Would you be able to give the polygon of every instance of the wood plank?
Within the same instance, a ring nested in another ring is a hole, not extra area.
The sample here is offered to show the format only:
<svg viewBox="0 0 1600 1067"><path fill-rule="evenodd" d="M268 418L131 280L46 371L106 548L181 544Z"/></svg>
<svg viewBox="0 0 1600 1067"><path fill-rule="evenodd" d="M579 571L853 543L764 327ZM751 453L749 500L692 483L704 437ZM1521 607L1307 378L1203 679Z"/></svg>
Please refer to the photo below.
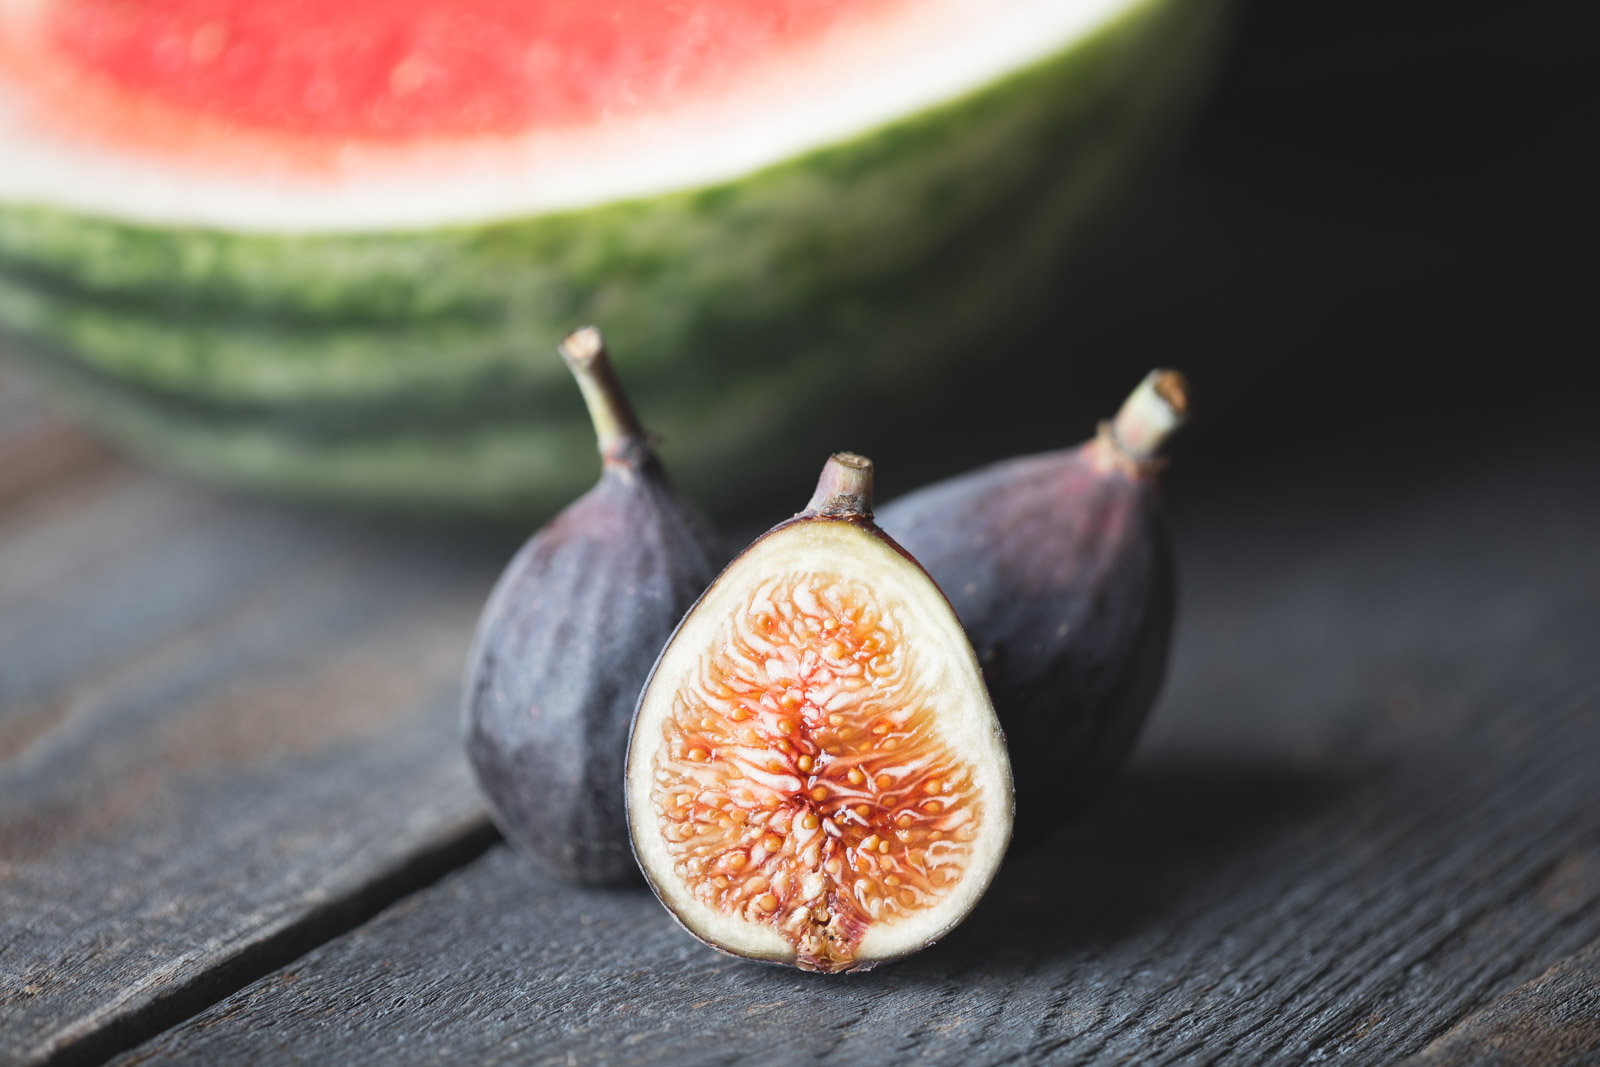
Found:
<svg viewBox="0 0 1600 1067"><path fill-rule="evenodd" d="M1600 1050L1600 940L1557 964L1536 979L1508 993L1486 1009L1472 1014L1439 1038L1412 1061L1413 1067L1446 1067L1460 1064L1481 1067L1528 1063L1552 1066L1593 1063Z"/></svg>
<svg viewBox="0 0 1600 1067"><path fill-rule="evenodd" d="M70 486L79 486L121 466L106 447L87 434L46 413L34 396L15 378L4 361L5 351L0 347L0 526L10 523L18 515L61 494Z"/></svg>
<svg viewBox="0 0 1600 1067"><path fill-rule="evenodd" d="M1573 492L1593 471L1594 450L1566 457L1492 452L1454 477L1395 470L1379 489L1366 467L1245 496L1194 519L1181 515L1185 606L1172 683L1131 770L1095 812L1027 853L1014 855L976 914L941 946L865 975L818 977L721 957L685 936L645 890L583 893L548 882L505 846L122 1058L117 1063L376 1063L1111 1062L1391 1062L1429 1047L1448 1050L1493 1030L1508 1042L1545 1030L1512 991L1536 976L1573 1006L1593 1001L1592 970L1561 962L1600 936L1600 561L1600 500ZM1574 1024L1562 1039L1594 1056L1588 1033ZM1477 1023L1463 1017L1510 994Z"/></svg>
<svg viewBox="0 0 1600 1067"><path fill-rule="evenodd" d="M48 501L0 514L0 880L0 1063L96 1062L173 1023L474 856L493 840L458 754L456 697L461 663L476 615L509 545L398 530L226 497L119 464L104 476L46 480ZM65 436L27 439L28 450L73 446Z"/></svg>

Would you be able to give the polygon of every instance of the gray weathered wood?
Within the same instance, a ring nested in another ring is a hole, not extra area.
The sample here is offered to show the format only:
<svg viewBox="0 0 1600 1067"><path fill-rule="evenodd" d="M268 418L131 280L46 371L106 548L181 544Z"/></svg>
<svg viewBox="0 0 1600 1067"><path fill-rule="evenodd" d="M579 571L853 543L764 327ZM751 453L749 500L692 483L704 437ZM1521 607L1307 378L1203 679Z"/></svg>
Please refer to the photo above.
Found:
<svg viewBox="0 0 1600 1067"><path fill-rule="evenodd" d="M0 1063L95 1061L161 1030L463 861L493 841L457 752L456 692L472 621L507 550L290 511L229 498L130 468L56 422L17 418L0 429L0 729Z"/></svg>
<svg viewBox="0 0 1600 1067"><path fill-rule="evenodd" d="M1467 1017L1427 1047L1414 1061L1414 1067L1491 1067L1532 1062L1549 1067L1595 1063L1600 1051L1600 940L1558 963L1532 981L1512 991L1488 1007Z"/></svg>
<svg viewBox="0 0 1600 1067"><path fill-rule="evenodd" d="M1571 489L1592 482L1590 461L1529 453L1467 464L1441 484L1419 469L1374 489L1367 471L1261 494L1199 520L1178 516L1186 595L1172 684L1130 772L1092 815L1009 862L978 912L942 945L866 975L814 976L721 957L688 938L645 891L581 892L550 883L505 847L125 1056L119 1063L698 1063L1315 1062L1387 1063L1424 1050L1439 1063L1506 1040L1514 1063L1526 1031L1562 1024L1567 1057L1600 1057L1597 1032L1584 1021L1595 996L1592 960L1577 953L1600 936L1600 538L1600 499Z"/></svg>

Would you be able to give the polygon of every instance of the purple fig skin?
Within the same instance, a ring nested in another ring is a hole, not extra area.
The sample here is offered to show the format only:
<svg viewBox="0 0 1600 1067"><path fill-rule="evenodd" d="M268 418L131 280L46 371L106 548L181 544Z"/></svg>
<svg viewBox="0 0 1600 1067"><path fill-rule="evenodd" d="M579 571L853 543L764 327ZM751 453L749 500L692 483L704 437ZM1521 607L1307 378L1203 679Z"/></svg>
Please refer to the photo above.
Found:
<svg viewBox="0 0 1600 1067"><path fill-rule="evenodd" d="M498 582L482 615L467 671L462 704L466 753L492 817L505 836L562 880L585 885L622 884L638 880L626 819L623 776L633 709L659 651L682 617L720 570L728 556L709 520L675 491L628 411L623 432L608 435L597 417L605 463L599 483L525 542ZM615 391L615 382L605 366L606 388Z"/></svg>
<svg viewBox="0 0 1600 1067"><path fill-rule="evenodd" d="M1155 457L1128 453L1108 424L1098 437L1075 448L1007 460L915 491L879 509L878 524L920 561L950 599L974 646L1010 749L1017 793L1018 837L1036 836L1079 810L1109 782L1132 748L1163 681L1175 617L1175 567L1169 534L1158 506Z"/></svg>

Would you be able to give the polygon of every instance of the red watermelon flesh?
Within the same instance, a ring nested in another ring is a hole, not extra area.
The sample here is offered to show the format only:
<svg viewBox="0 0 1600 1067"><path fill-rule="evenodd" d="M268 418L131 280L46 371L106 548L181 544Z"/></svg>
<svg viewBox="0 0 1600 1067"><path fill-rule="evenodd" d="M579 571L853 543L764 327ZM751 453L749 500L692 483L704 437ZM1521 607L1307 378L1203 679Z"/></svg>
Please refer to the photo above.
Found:
<svg viewBox="0 0 1600 1067"><path fill-rule="evenodd" d="M429 5L380 0L58 0L0 30L0 67L29 90L52 124L99 140L179 151L197 149L217 163L231 156L246 165L287 151L302 162L314 162L343 145L396 146L420 139L502 138L533 130L570 129L655 113L738 90L776 56L791 55L837 31L887 13L907 0L608 0L592 3L575 0L457 0Z"/></svg>
<svg viewBox="0 0 1600 1067"><path fill-rule="evenodd" d="M890 0L761 0L673 3L657 0L521 3L510 0L449 0L444 4L409 4L386 0L144 0L70 0L49 9L46 41L68 68L136 99L253 128L299 135L402 139L418 135L512 133L522 129L584 123L612 114L662 106L688 94L713 90L766 55L813 38L848 14L885 6Z"/></svg>

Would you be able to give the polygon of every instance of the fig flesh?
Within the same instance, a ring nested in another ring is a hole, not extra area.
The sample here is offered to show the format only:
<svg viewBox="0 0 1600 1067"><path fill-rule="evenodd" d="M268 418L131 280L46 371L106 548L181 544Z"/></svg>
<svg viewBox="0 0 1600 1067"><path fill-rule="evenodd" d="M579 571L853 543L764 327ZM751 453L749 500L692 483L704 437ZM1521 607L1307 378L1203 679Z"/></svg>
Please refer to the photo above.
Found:
<svg viewBox="0 0 1600 1067"><path fill-rule="evenodd" d="M808 509L754 541L711 585L666 646L640 699L630 746L627 785L630 827L640 865L661 901L693 935L727 953L826 972L861 970L926 946L951 929L974 907L999 865L1010 835L1013 804L1008 756L973 653L949 604L923 570L871 522L871 463L844 453L830 459Z"/></svg>
<svg viewBox="0 0 1600 1067"><path fill-rule="evenodd" d="M1050 827L1083 805L1110 779L1131 749L1163 680L1174 620L1175 577L1170 541L1155 491L1161 446L1188 415L1186 383L1175 371L1156 371L1149 374L1097 437L1075 448L1011 459L920 489L885 506L878 515L882 526L923 564L950 598L979 656L990 693L1011 747L1021 833L1028 835Z"/></svg>
<svg viewBox="0 0 1600 1067"><path fill-rule="evenodd" d="M498 582L482 615L467 671L463 702L466 753L493 818L506 837L559 877L579 884L613 884L638 879L628 839L622 783L628 731L638 694L663 643L727 558L710 523L673 489L618 384L598 331L588 327L565 339L560 350L582 389L595 426L604 469L597 485L544 526L520 549Z"/></svg>

